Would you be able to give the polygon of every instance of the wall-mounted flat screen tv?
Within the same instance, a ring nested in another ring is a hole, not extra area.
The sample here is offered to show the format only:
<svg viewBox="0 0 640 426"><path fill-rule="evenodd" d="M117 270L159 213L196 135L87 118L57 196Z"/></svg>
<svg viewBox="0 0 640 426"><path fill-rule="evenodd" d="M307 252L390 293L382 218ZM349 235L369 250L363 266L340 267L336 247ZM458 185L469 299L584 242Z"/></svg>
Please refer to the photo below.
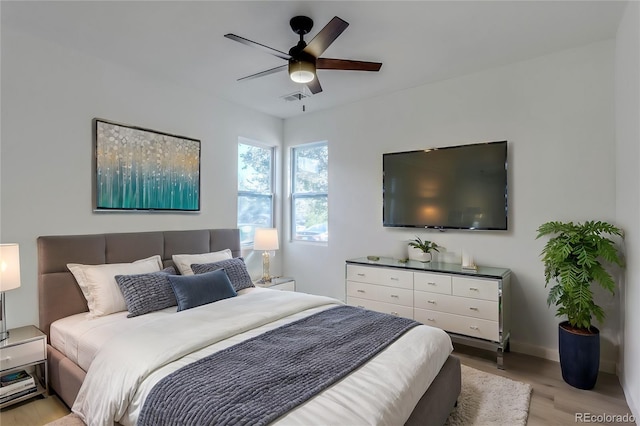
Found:
<svg viewBox="0 0 640 426"><path fill-rule="evenodd" d="M507 230L507 141L493 142L383 154L383 226L388 227L412 227L446 229Z"/></svg>

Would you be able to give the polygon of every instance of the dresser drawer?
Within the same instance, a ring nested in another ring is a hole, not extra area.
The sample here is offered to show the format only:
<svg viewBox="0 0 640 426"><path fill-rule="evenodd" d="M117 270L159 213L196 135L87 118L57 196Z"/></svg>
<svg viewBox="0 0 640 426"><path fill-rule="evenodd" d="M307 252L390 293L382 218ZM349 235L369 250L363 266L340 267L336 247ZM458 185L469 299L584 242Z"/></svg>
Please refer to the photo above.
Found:
<svg viewBox="0 0 640 426"><path fill-rule="evenodd" d="M452 282L451 276L439 274L416 272L414 275L414 289L417 290L445 294L451 294Z"/></svg>
<svg viewBox="0 0 640 426"><path fill-rule="evenodd" d="M498 321L499 315L498 302L448 295L428 292L414 291L414 306L418 308L443 312L483 319L494 321Z"/></svg>
<svg viewBox="0 0 640 426"><path fill-rule="evenodd" d="M385 286L378 286L377 296L376 300L389 303L411 307L413 307L413 296L414 298L413 290L408 289L391 287Z"/></svg>
<svg viewBox="0 0 640 426"><path fill-rule="evenodd" d="M46 359L46 348L44 339L39 339L33 341L0 349L0 370L4 370L35 362L41 361Z"/></svg>
<svg viewBox="0 0 640 426"><path fill-rule="evenodd" d="M413 308L411 307L398 305L377 301L357 298L348 296L347 299L347 304L353 306L393 315L413 319Z"/></svg>
<svg viewBox="0 0 640 426"><path fill-rule="evenodd" d="M436 311L414 308L414 314L415 320L431 326L437 327L449 332L498 342L499 337L499 326L497 322Z"/></svg>
<svg viewBox="0 0 640 426"><path fill-rule="evenodd" d="M347 281L347 296L372 300L375 300L377 297L376 292L378 285L359 282L351 281Z"/></svg>
<svg viewBox="0 0 640 426"><path fill-rule="evenodd" d="M411 307L413 306L413 291L408 289L372 284L363 283L351 281L347 281L347 295L353 297L401 305Z"/></svg>
<svg viewBox="0 0 640 426"><path fill-rule="evenodd" d="M347 265L347 280L352 281L384 285L409 289L413 289L413 274L412 272L390 268L386 269L384 268L366 267L354 265Z"/></svg>
<svg viewBox="0 0 640 426"><path fill-rule="evenodd" d="M453 277L452 288L452 294L459 296L488 300L498 301L498 290L499 285L497 280L482 279L461 277Z"/></svg>

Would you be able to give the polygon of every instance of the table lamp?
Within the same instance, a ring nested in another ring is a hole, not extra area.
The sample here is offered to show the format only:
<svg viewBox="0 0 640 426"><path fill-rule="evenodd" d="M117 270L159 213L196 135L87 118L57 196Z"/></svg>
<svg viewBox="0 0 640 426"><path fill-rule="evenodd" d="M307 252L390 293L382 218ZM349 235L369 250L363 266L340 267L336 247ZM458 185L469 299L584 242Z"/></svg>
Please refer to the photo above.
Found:
<svg viewBox="0 0 640 426"><path fill-rule="evenodd" d="M9 333L6 329L6 323L5 292L20 287L20 273L19 248L19 244L0 244L0 293L1 305L0 318L2 325L0 332L0 342L9 337Z"/></svg>
<svg viewBox="0 0 640 426"><path fill-rule="evenodd" d="M277 228L258 228L255 230L254 243L254 250L263 250L263 272L261 282L266 283L271 282L272 278L269 271L270 265L270 251L277 250L279 249Z"/></svg>

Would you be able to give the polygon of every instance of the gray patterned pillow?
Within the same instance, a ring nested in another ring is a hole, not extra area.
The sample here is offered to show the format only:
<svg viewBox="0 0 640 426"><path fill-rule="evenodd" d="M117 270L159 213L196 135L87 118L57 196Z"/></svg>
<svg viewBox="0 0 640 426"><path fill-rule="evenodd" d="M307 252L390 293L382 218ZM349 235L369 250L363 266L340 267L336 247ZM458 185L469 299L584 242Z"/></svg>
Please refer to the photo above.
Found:
<svg viewBox="0 0 640 426"><path fill-rule="evenodd" d="M129 318L160 310L177 305L176 297L168 279L169 275L176 275L176 271L173 267L169 267L157 272L144 274L128 275L119 275L115 276L116 281L121 290L124 297L129 314L126 316Z"/></svg>
<svg viewBox="0 0 640 426"><path fill-rule="evenodd" d="M206 264L192 264L191 267L195 274L200 274L213 271L220 269L224 269L232 284L236 292L246 288L255 287L248 272L245 264L243 258L234 258Z"/></svg>

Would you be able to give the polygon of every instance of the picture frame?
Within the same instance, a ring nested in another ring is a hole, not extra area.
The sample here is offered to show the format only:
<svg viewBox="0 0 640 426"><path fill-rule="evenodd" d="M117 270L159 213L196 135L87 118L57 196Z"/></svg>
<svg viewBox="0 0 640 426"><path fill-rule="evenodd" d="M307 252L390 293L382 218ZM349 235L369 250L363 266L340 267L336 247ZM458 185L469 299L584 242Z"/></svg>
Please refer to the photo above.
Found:
<svg viewBox="0 0 640 426"><path fill-rule="evenodd" d="M102 119L93 118L94 149L94 211L141 211L200 212L200 164L201 144L200 140Z"/></svg>

